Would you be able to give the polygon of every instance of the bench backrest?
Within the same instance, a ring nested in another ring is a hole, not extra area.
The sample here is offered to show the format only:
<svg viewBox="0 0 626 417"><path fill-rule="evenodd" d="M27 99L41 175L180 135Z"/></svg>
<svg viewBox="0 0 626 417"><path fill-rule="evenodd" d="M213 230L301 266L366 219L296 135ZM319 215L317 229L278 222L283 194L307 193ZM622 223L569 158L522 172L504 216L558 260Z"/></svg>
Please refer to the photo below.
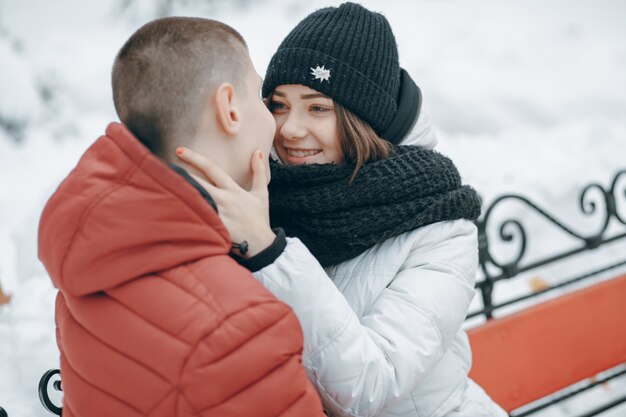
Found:
<svg viewBox="0 0 626 417"><path fill-rule="evenodd" d="M504 410L510 411L620 364L626 362L626 274L533 306L517 313L489 321L485 324L468 331L470 337L475 364L469 376L480 384Z"/></svg>

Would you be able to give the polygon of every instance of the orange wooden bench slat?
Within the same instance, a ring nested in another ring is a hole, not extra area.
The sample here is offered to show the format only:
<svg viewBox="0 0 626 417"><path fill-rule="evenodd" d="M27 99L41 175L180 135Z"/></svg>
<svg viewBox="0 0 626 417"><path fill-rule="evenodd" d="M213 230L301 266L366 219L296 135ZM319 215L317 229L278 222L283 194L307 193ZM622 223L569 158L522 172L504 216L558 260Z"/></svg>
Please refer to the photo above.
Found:
<svg viewBox="0 0 626 417"><path fill-rule="evenodd" d="M496 402L509 412L521 406L546 396L577 382L620 364L626 362L626 274L536 305L524 310L469 330L474 360L470 376L484 388Z"/></svg>

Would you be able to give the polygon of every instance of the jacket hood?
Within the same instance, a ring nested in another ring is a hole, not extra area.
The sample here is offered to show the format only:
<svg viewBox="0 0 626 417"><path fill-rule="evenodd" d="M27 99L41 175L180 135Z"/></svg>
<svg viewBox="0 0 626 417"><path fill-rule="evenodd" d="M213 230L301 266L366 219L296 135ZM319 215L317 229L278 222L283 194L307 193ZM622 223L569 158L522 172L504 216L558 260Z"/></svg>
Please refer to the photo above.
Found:
<svg viewBox="0 0 626 417"><path fill-rule="evenodd" d="M228 255L230 248L229 234L215 211L190 184L150 152L120 123L111 123L105 133L83 155L76 166L48 201L42 215L39 227L39 255L56 287L70 294L79 296L109 289L139 277L165 270L205 257L215 255Z"/></svg>
<svg viewBox="0 0 626 417"><path fill-rule="evenodd" d="M400 145L406 145L415 146L426 149L433 149L438 143L435 131L433 127L429 110L424 101L422 101L421 107L417 119L412 127L400 143Z"/></svg>

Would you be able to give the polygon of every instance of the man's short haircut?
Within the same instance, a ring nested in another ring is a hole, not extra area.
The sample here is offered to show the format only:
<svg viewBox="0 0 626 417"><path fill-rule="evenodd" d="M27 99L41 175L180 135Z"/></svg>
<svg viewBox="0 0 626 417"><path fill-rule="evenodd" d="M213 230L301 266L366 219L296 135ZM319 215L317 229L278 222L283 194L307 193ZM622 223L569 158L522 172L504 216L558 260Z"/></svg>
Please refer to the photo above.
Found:
<svg viewBox="0 0 626 417"><path fill-rule="evenodd" d="M208 94L222 82L229 82L239 88L243 88L246 63L244 54L247 48L244 38L231 27L215 20L185 17L171 17L152 21L138 29L127 41L116 56L112 72L112 83L114 104L119 118L144 145L158 156L164 158L174 143L183 144L195 135Z"/></svg>

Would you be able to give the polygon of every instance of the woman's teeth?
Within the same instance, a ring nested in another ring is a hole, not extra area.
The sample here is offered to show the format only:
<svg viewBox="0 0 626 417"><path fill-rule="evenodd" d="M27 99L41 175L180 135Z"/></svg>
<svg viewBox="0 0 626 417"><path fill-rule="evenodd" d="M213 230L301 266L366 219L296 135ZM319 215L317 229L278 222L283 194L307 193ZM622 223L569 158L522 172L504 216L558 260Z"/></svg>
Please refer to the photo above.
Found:
<svg viewBox="0 0 626 417"><path fill-rule="evenodd" d="M299 150L287 148L287 153L292 156L299 157L303 157L315 155L321 152L321 150Z"/></svg>

